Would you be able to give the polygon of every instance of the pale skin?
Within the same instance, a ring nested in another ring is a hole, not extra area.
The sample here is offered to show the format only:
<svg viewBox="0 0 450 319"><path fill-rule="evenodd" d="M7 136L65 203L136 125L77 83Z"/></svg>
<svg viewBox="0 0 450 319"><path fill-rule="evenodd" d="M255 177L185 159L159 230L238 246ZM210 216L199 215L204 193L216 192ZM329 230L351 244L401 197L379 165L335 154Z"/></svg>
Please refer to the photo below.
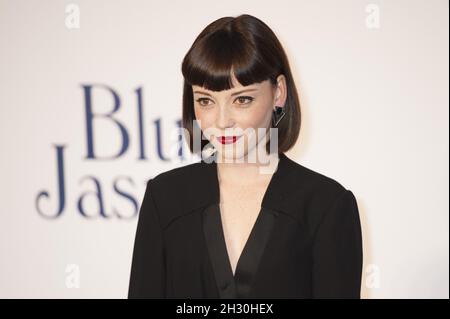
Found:
<svg viewBox="0 0 450 319"><path fill-rule="evenodd" d="M237 145L225 146L217 141L214 136L208 136L209 141L217 148L218 156L223 159L235 159L239 158L244 161L231 163L220 161L217 164L218 179L220 188L220 205L222 222L229 260L234 274L240 256L260 211L262 200L273 174L261 174L260 166L268 164L260 161L252 162L246 160L255 154L262 136L257 136L255 145L248 145L248 134L244 133L242 138L235 144L241 142L239 151ZM279 75L275 86L268 80L247 86L242 86L233 75L232 77L234 88L218 92L208 90L202 87L193 85L194 99L194 110L196 118L200 123L200 127L204 132L206 128L216 128L221 135L234 135L225 133L225 129L230 128L244 130L248 128L270 128L272 113L276 106L285 106L287 95L286 79L284 75Z"/></svg>

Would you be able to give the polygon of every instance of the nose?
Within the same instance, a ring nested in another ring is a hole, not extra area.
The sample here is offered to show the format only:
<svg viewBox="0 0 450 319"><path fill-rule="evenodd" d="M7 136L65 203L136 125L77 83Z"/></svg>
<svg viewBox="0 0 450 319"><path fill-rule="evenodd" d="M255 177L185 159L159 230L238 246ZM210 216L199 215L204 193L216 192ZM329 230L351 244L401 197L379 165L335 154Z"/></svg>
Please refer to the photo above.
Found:
<svg viewBox="0 0 450 319"><path fill-rule="evenodd" d="M227 106L224 106L220 108L217 118L216 125L217 128L224 130L227 128L233 128L235 123L231 113L231 112Z"/></svg>

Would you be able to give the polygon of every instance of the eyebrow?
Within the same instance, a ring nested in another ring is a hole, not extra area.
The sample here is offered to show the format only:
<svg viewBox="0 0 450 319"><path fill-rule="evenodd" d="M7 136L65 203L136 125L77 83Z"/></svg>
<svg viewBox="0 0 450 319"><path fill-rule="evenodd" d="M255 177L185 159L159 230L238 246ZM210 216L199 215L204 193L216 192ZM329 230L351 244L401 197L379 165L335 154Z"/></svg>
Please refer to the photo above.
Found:
<svg viewBox="0 0 450 319"><path fill-rule="evenodd" d="M255 88L251 88L247 89L241 90L231 94L231 96L234 96L242 93L245 92L257 91L257 89ZM206 95L212 97L209 93L202 91L194 91L194 93L198 93Z"/></svg>

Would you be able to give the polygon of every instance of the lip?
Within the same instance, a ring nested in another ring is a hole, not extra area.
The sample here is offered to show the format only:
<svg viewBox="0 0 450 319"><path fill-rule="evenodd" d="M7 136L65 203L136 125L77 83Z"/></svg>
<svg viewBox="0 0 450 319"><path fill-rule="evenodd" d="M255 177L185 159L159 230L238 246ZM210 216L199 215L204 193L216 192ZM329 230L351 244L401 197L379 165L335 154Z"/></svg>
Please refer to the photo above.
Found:
<svg viewBox="0 0 450 319"><path fill-rule="evenodd" d="M218 136L217 139L221 144L232 144L236 142L242 135L240 136Z"/></svg>

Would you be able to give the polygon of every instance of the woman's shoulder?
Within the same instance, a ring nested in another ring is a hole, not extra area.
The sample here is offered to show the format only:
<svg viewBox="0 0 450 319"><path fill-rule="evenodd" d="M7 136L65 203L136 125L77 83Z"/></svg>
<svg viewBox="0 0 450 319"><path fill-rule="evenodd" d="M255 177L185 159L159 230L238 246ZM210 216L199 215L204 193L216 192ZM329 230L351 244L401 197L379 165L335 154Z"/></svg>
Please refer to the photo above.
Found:
<svg viewBox="0 0 450 319"><path fill-rule="evenodd" d="M313 195L329 197L333 197L333 194L337 195L341 194L347 190L343 183L339 182L334 176L324 173L319 170L311 168L311 166L299 163L287 157L287 158L289 174L288 175L290 180L293 185L293 189Z"/></svg>
<svg viewBox="0 0 450 319"><path fill-rule="evenodd" d="M356 199L352 191L345 186L334 177L295 161L288 158L284 169L288 171L283 179L283 191L287 192L282 197L285 203L282 204L286 212L298 219L307 221L312 226L317 224L325 214L338 205L345 205L349 204L353 205L356 203Z"/></svg>
<svg viewBox="0 0 450 319"><path fill-rule="evenodd" d="M164 227L179 216L189 213L193 209L200 206L202 198L202 191L198 191L202 186L204 178L205 173L201 166L200 162L194 162L170 169L159 173L151 178L147 182L147 190L151 195L153 201L162 226Z"/></svg>
<svg viewBox="0 0 450 319"><path fill-rule="evenodd" d="M178 187L186 188L192 182L193 178L201 172L200 166L200 162L192 162L164 171L160 172L154 176L148 181L152 183L152 188L161 190L162 191L170 190L174 190Z"/></svg>
<svg viewBox="0 0 450 319"><path fill-rule="evenodd" d="M287 211L297 219L307 223L313 232L323 220L324 216L332 216L344 221L349 218L356 219L358 210L356 198L351 190L332 176L323 173L289 159L287 166L290 172L287 176L288 189L293 189L284 197L288 203L285 207Z"/></svg>

